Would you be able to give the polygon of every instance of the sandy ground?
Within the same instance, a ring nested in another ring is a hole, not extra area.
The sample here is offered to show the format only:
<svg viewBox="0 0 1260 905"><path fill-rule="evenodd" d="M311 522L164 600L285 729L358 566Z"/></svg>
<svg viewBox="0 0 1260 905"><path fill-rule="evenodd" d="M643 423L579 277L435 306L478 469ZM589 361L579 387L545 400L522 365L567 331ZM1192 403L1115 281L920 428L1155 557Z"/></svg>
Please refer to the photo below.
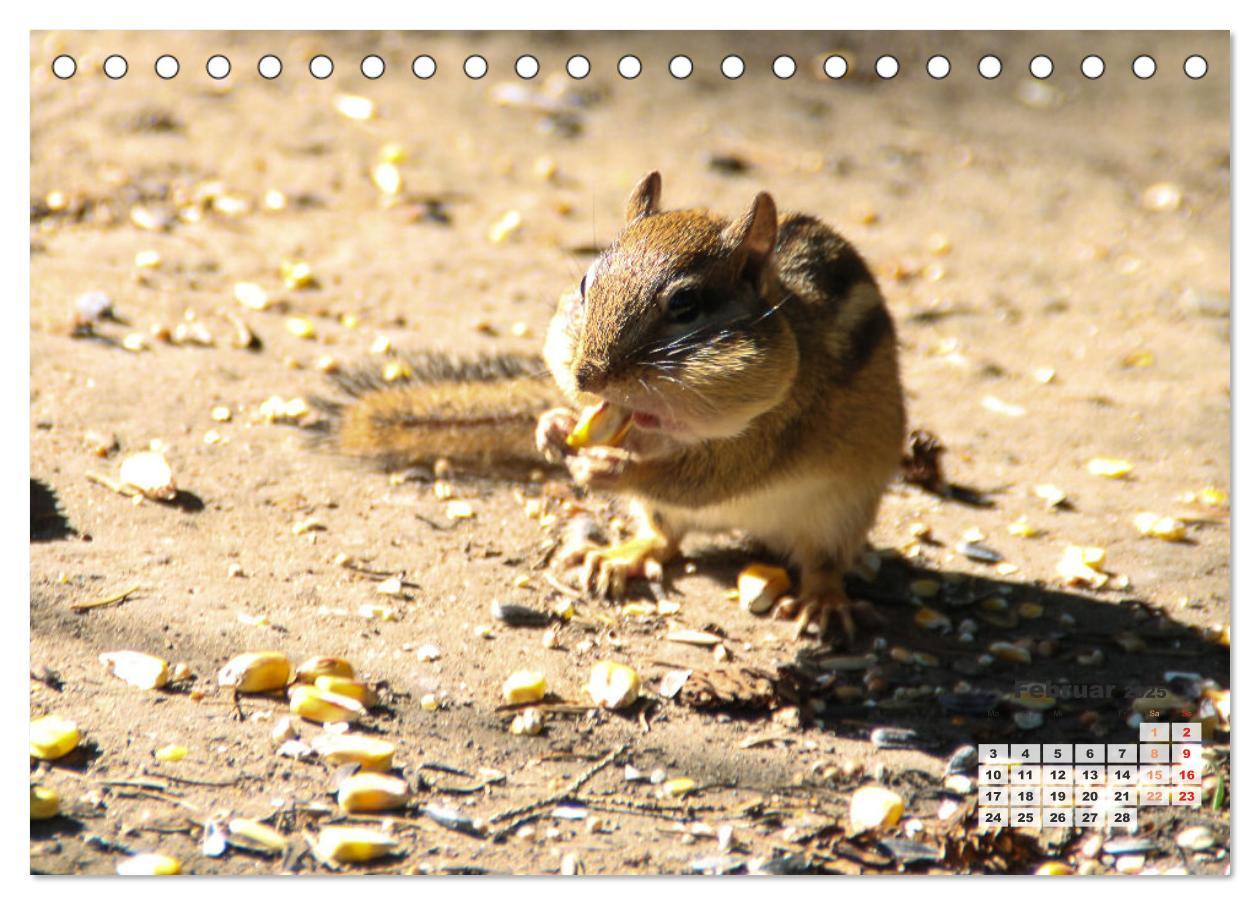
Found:
<svg viewBox="0 0 1260 905"><path fill-rule="evenodd" d="M383 690L366 728L397 743L401 775L422 786L417 805L448 804L503 830L507 811L559 792L611 750L620 753L576 791L591 820L546 809L499 841L455 832L414 810L395 815L405 853L375 870L557 872L566 858L590 873L683 872L701 858L721 868L1026 872L1053 856L1086 870L1115 871L1114 857L1090 858L1090 833L1045 834L995 860L957 855L912 863L870 837L846 838L849 794L872 777L902 793L925 841L943 840L941 775L950 752L968 741L1131 740L1132 695L1163 688L1184 696L1187 672L1229 687L1229 649L1210 639L1229 619L1229 508L1184 500L1206 486L1230 491L1229 76L1225 35L516 35L34 34L31 121L31 715L58 712L83 727L79 752L31 773L60 792L64 817L31 825L32 870L109 874L127 851L166 851L195 873L323 872L301 841L336 816L332 767L278 756L270 731L286 705L278 698L246 697L238 720L214 673L232 654L257 649L346 656ZM509 628L489 615L493 599L550 608L559 600L539 562L556 530L525 513L543 489L457 476L452 487L476 514L454 522L426 479L401 480L310 448L300 430L258 418L264 400L331 394L318 360L383 365L379 336L399 350L537 351L554 302L617 229L625 193L650 168L663 171L666 204L740 211L759 189L838 226L876 269L898 324L911 423L942 438L946 476L985 505L894 486L870 541L883 559L875 584L858 583L890 622L858 643L878 665L836 678L837 691L804 683L803 700L703 711L663 698L626 716L555 707L540 737L511 736L498 688L518 668L542 669L558 702L580 703L592 662L609 657L636 666L652 693L673 668L714 669L712 651L664 640L678 626L723 633L732 668L770 669L827 655L816 642L793 642L789 624L744 614L726 595L748 552L697 538L672 576L677 614L636 616L584 599L549 650L541 628ZM1222 810L1143 809L1147 868L1219 873L1228 865L1228 796ZM175 505L137 504L86 477L160 442L183 492ZM295 845L286 858L202 855L202 826L226 816L268 817ZM164 692L136 690L107 674L97 656L123 648L187 663L193 677ZM1036 729L1017 729L1021 684L1066 681L1113 686L1107 698L1061 697ZM1106 588L1066 588L1055 567L1068 544L1105 548ZM101 323L96 339L70 336L76 298L103 291L126 324ZM953 629L944 635L915 626L911 579L934 580ZM370 174L387 143L403 147L401 203L386 205ZM625 766L696 780L700 790L680 802L625 779ZM1140 537L1132 519L1143 510L1189 521L1184 542ZM203 327L213 346L150 340L140 353L119 345L129 333ZM259 283L283 304L255 313L232 300L238 281ZM817 54L843 49L857 65L841 83L816 76ZM1203 824L1221 843L1200 856L1180 853L1172 836ZM995 641L1032 641L1031 664L978 658ZM588 54L595 70L584 82L546 79L573 52ZM374 101L374 118L356 122L334 108L343 91ZM973 529L1005 564L973 562L956 549ZM307 261L319 285L287 291L279 266ZM914 731L908 750L876 747L869 734L882 726ZM954 75L940 83L923 75L923 60L938 49L954 59ZM899 55L903 75L887 83L868 75L875 55ZM509 67L526 50L541 58L544 75L522 84ZM47 61L62 50L80 58L79 77L53 79ZM744 55L750 75L731 83L715 71L729 50ZM768 75L770 57L789 50L802 68L789 82ZM1000 79L979 79L972 61L992 49L1007 63ZM632 83L611 74L622 52L640 55L646 72ZM1133 462L1125 480L1090 474L1095 456ZM98 74L107 52L127 55L131 74L115 83ZM1141 83L1126 70L1139 51L1160 60L1157 77ZM203 74L206 57L226 52L235 69L222 85ZM1025 60L1048 52L1058 68L1044 83L1026 77ZM177 80L159 81L150 61L165 51L184 63ZM321 51L337 60L330 80L311 79L303 61ZM287 64L274 83L257 77L253 61L270 51ZM1108 60L1103 80L1081 79L1076 62L1091 51ZM362 79L356 60L379 52L390 68L378 82ZM1185 79L1179 61L1196 51L1212 62L1204 81ZM698 69L686 82L667 76L666 60L687 51ZM421 51L438 59L438 77L420 82L407 69ZM244 319L262 348L236 349L229 314ZM491 65L480 82L457 72L474 50ZM510 210L523 225L500 243L487 233ZM1059 486L1068 504L1051 510L1032 488ZM77 612L73 608L136 586L124 602ZM188 747L184 761L159 762L152 752L171 743ZM1217 734L1217 782L1227 777L1227 736ZM310 318L314 339L292 334L288 316ZM1006 530L1021 515L1041 534L1025 539ZM385 575L403 578L402 597L377 592ZM391 607L393 622L360 614L372 604ZM708 832L733 827L727 852ZM265 208L271 190L286 194L283 210ZM145 250L161 256L154 269L135 266ZM211 182L204 205L181 201ZM526 95L499 104L502 84Z"/></svg>

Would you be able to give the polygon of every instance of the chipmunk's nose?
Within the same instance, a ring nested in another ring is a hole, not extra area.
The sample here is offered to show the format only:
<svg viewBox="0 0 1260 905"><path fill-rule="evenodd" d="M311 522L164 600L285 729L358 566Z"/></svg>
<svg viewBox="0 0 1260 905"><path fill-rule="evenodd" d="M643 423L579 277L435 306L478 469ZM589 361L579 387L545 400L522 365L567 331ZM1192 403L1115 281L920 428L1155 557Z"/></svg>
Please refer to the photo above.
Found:
<svg viewBox="0 0 1260 905"><path fill-rule="evenodd" d="M581 392L596 392L604 387L607 383L607 371L589 360L583 362L576 367L574 374L576 386Z"/></svg>

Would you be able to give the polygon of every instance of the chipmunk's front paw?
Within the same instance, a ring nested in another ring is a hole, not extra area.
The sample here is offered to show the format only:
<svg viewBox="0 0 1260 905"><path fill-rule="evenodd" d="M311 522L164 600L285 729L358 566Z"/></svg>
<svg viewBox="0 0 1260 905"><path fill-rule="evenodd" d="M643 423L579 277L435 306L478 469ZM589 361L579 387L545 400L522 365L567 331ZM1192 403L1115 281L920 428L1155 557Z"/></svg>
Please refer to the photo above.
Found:
<svg viewBox="0 0 1260 905"><path fill-rule="evenodd" d="M627 451L613 447L596 446L581 449L571 454L564 460L572 477L579 486L596 490L608 490L616 488L630 463L631 455Z"/></svg>
<svg viewBox="0 0 1260 905"><path fill-rule="evenodd" d="M599 596L615 599L623 598L630 578L643 577L659 581L663 571L663 564L675 553L675 547L660 535L644 535L622 543L590 550L584 554L581 571L581 587Z"/></svg>
<svg viewBox="0 0 1260 905"><path fill-rule="evenodd" d="M566 439L574 429L577 423L577 415L571 410L564 408L554 408L542 414L537 423L535 434L535 442L539 451L549 463L558 464L564 461L573 451L567 444Z"/></svg>

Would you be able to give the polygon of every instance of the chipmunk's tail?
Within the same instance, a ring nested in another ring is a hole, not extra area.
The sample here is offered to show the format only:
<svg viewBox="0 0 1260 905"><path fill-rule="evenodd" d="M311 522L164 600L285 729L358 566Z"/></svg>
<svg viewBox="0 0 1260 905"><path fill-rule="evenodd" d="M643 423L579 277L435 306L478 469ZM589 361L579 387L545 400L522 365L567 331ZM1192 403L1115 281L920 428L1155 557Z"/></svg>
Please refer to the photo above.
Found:
<svg viewBox="0 0 1260 905"><path fill-rule="evenodd" d="M392 468L431 463L443 457L455 464L488 471L543 465L543 459L534 446L534 427L539 414L563 401L541 359L516 356L500 356L459 359L432 352L407 360L403 377L388 382L375 371L362 370L335 375L336 383L353 398L345 402L314 400L328 418L321 427L329 442L342 453L374 458Z"/></svg>

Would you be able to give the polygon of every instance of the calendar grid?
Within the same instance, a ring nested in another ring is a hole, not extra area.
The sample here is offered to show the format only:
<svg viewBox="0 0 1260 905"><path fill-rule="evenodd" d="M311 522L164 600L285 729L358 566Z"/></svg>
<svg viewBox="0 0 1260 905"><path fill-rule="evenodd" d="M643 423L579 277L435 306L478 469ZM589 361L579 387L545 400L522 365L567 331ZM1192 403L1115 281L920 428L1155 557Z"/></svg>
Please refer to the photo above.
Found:
<svg viewBox="0 0 1260 905"><path fill-rule="evenodd" d="M1202 803L1202 728L1199 722L1181 723L1141 723L1136 741L1118 744L1088 743L985 744L980 746L978 787L979 795L978 821L982 831L1008 827L1032 829L1064 827L1105 828L1123 831L1136 828L1138 808L1160 806L1196 808Z"/></svg>

